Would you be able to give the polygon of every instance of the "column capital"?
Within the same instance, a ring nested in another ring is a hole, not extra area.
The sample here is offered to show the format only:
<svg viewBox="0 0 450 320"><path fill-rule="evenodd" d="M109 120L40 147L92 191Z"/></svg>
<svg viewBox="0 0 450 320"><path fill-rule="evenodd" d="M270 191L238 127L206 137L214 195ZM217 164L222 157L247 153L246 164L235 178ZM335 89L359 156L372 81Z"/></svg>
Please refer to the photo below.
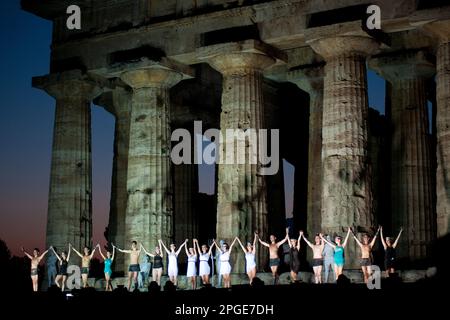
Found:
<svg viewBox="0 0 450 320"><path fill-rule="evenodd" d="M307 92L311 95L314 95L318 93L323 90L323 81L324 75L323 64L303 66L287 72L287 80L297 85L301 89Z"/></svg>
<svg viewBox="0 0 450 320"><path fill-rule="evenodd" d="M435 73L435 67L433 62L429 57L426 51L420 50L416 51L404 52L396 54L392 54L375 57L369 60L369 68L373 69L381 76L390 82L394 83L399 80L422 78L431 78Z"/></svg>
<svg viewBox="0 0 450 320"><path fill-rule="evenodd" d="M224 75L228 75L232 74L241 73L247 69L252 69L262 71L270 66L279 63L283 63L287 61L287 55L275 48L255 40L247 40L240 42L234 42L214 45L198 48L197 53L199 59L207 62L215 69Z"/></svg>
<svg viewBox="0 0 450 320"><path fill-rule="evenodd" d="M172 87L182 80L193 78L195 74L194 70L190 67L176 62L166 57L162 57L158 61L145 58L141 58L140 60L127 63L122 63L103 70L97 70L94 72L109 77L119 77L121 80L134 89L157 87L168 88Z"/></svg>
<svg viewBox="0 0 450 320"><path fill-rule="evenodd" d="M59 73L55 73L43 76L33 77L32 82L33 87L40 88L56 99L81 98L90 101L100 95L103 91L103 86L79 70L72 70Z"/></svg>
<svg viewBox="0 0 450 320"><path fill-rule="evenodd" d="M380 44L374 39L368 36L358 35L346 35L342 36L337 36L314 39L306 42L312 47L312 49L327 60L340 56L351 55L359 55L366 57L377 52Z"/></svg>
<svg viewBox="0 0 450 320"><path fill-rule="evenodd" d="M443 21L436 21L423 25L423 29L426 33L431 35L432 37L436 38L439 44L445 43L449 43L450 41L450 20L445 20Z"/></svg>

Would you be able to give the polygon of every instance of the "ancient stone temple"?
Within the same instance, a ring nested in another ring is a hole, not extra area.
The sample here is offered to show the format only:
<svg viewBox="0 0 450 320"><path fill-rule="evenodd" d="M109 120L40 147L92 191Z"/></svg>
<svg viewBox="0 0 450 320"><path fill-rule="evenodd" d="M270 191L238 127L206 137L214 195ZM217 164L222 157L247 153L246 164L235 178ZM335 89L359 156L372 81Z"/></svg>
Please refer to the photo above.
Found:
<svg viewBox="0 0 450 320"><path fill-rule="evenodd" d="M450 4L442 0L363 1L359 0L184 0L50 1L21 0L23 9L53 22L53 38L49 74L33 78L33 84L55 98L56 104L47 228L48 245L63 246L70 241L77 247L92 244L91 105L95 102L115 117L114 152L108 241L126 248L133 239L153 250L158 239L179 244L186 238L198 237L202 242L215 238L230 241L236 236L250 241L256 229L265 240L272 232L279 238L284 237L285 219L283 167L273 175L261 175L262 164L216 164L215 196L208 200L198 192L198 164L173 164L171 133L179 127L194 133L194 121L202 121L203 129L280 129L279 156L295 166L293 237L303 228L311 239L318 232L342 235L350 225L359 236L364 233L374 234L379 223L386 227L386 235L395 235L402 226L404 233L399 245L399 257L408 262L427 259L432 241L450 231ZM367 74L371 69L386 80L386 115L376 114L369 104ZM69 28L67 22L74 12L66 10L71 4L80 7L80 29ZM347 251L347 267L356 269L359 250L353 240ZM267 270L267 251L260 249L258 256L260 270ZM243 254L233 257L234 271L244 271ZM219 143L221 151L229 148L231 141ZM123 270L123 257L116 264L116 269ZM245 157L252 152L246 144Z"/></svg>

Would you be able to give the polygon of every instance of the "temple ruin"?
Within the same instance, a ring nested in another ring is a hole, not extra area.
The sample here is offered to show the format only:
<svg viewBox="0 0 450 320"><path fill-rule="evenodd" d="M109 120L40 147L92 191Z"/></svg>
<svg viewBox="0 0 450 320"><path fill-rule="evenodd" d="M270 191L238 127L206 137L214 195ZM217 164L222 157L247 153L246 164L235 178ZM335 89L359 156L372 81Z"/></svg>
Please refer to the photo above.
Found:
<svg viewBox="0 0 450 320"><path fill-rule="evenodd" d="M115 117L114 153L108 240L124 248L134 239L152 249L159 239L180 243L186 238L250 239L255 229L265 238L271 233L284 235L285 215L283 171L271 176L260 176L258 165L216 165L216 196L198 195L198 165L174 165L170 158L172 129L179 128L193 129L193 120L202 121L204 128L279 128L281 133L280 156L295 165L294 232L303 229L311 236L318 232L343 234L347 226L353 226L358 233L373 233L380 223L392 234L402 226L406 229L399 245L399 256L409 262L425 260L432 240L449 232L450 198L450 2L439 0L334 0L164 0L75 0L21 0L23 9L54 23L49 74L33 78L33 86L44 90L56 100L56 106L47 225L47 244L61 247L70 242L77 247L92 245L91 103L102 106ZM367 69L375 70L386 82L386 114L382 116L368 107ZM66 8L73 3L81 7L81 30L68 30ZM381 8L381 30L366 27L367 7L373 3ZM354 241L347 252L349 268L357 267ZM234 271L244 271L242 254L234 258ZM259 265L265 266L268 252L260 250ZM432 104L431 129L429 125L428 103ZM123 257L116 264L116 269L124 269Z"/></svg>

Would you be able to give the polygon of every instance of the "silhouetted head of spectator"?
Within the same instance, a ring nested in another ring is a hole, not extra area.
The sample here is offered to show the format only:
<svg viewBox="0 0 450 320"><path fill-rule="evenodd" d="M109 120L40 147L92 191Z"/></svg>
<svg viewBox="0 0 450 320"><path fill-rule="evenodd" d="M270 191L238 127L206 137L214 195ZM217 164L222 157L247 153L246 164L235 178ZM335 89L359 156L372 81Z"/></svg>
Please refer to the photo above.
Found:
<svg viewBox="0 0 450 320"><path fill-rule="evenodd" d="M338 277L336 282L338 286L349 286L350 284L350 279L343 274L340 274Z"/></svg>
<svg viewBox="0 0 450 320"><path fill-rule="evenodd" d="M253 279L251 285L252 287L257 288L264 286L264 282L261 279L257 277L256 277L254 278Z"/></svg>
<svg viewBox="0 0 450 320"><path fill-rule="evenodd" d="M176 290L176 288L173 282L169 281L167 281L164 286L164 291L169 292L175 292Z"/></svg>
<svg viewBox="0 0 450 320"><path fill-rule="evenodd" d="M156 281L151 281L148 286L148 291L149 293L153 293L160 292L160 287Z"/></svg>

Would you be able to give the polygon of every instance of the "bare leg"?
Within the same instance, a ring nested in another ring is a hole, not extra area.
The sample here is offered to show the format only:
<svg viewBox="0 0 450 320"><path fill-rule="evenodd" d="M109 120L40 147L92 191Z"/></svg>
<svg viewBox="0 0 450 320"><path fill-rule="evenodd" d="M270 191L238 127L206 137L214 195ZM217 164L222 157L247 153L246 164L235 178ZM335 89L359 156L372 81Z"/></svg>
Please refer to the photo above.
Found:
<svg viewBox="0 0 450 320"><path fill-rule="evenodd" d="M65 287L67 276L62 276L61 290L64 291L65 289Z"/></svg>
<svg viewBox="0 0 450 320"><path fill-rule="evenodd" d="M60 286L59 282L62 277L61 275L57 275L55 279L55 283L58 288L61 288L61 284Z"/></svg>
<svg viewBox="0 0 450 320"><path fill-rule="evenodd" d="M132 272L128 272L128 291L131 291L131 281L133 274Z"/></svg>
<svg viewBox="0 0 450 320"><path fill-rule="evenodd" d="M31 276L32 281L33 291L36 292L38 291L38 285L37 287L38 280L38 276L36 275L32 275L34 276Z"/></svg>
<svg viewBox="0 0 450 320"><path fill-rule="evenodd" d="M133 272L133 281L135 290L137 288L138 288L137 282L137 278L138 274L137 272Z"/></svg>
<svg viewBox="0 0 450 320"><path fill-rule="evenodd" d="M273 281L273 285L277 284L277 271L278 267L276 266L271 266L270 269L271 267Z"/></svg>

